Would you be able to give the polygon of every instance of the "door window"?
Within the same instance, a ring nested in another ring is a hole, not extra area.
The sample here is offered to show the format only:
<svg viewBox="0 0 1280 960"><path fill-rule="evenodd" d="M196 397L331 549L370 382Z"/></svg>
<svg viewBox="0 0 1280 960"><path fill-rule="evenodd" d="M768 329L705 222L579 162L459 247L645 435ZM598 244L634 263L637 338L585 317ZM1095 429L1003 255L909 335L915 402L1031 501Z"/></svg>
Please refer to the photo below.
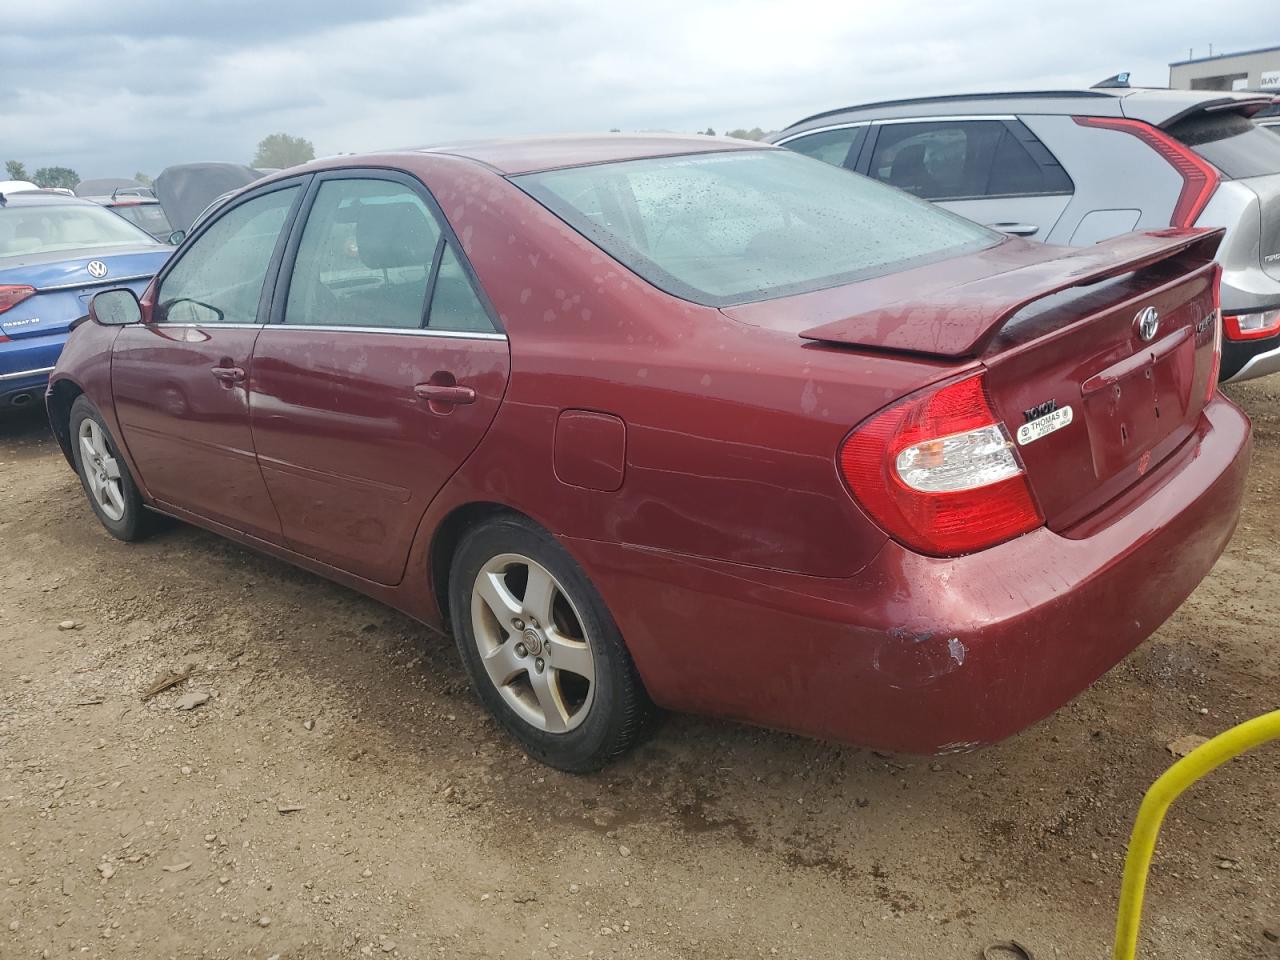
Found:
<svg viewBox="0 0 1280 960"><path fill-rule="evenodd" d="M874 177L920 197L933 201L1071 193L1072 185L1065 172L1043 145L1020 123L997 120L941 121L881 125L868 171Z"/></svg>
<svg viewBox="0 0 1280 960"><path fill-rule="evenodd" d="M332 326L415 328L422 326L433 263L442 232L431 210L411 188L393 181L368 179L340 179L324 181L318 190L299 244L283 317L284 323Z"/></svg>
<svg viewBox="0 0 1280 960"><path fill-rule="evenodd" d="M289 214L299 188L292 186L249 199L228 211L198 237L166 275L160 285L157 299L156 314L158 322L246 324L256 323L263 284L282 228Z"/></svg>
<svg viewBox="0 0 1280 960"><path fill-rule="evenodd" d="M835 130L826 131L788 141L783 146L792 150L836 166L851 166L850 160L851 156L856 156L856 148L861 145L867 128L863 125Z"/></svg>

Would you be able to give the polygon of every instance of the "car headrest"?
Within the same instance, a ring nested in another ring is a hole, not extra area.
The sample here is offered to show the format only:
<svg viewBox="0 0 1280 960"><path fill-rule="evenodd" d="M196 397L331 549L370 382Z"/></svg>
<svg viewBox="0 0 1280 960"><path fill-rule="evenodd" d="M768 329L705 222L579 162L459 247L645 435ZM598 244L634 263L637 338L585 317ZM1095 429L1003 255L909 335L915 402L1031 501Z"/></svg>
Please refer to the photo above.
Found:
<svg viewBox="0 0 1280 960"><path fill-rule="evenodd" d="M892 164L891 179L892 183L915 183L928 176L925 160L927 147L923 144L913 144L898 152Z"/></svg>
<svg viewBox="0 0 1280 960"><path fill-rule="evenodd" d="M389 203L360 203L356 213L356 243L361 262L373 269L383 269L413 265L430 266L439 232L417 204L405 200Z"/></svg>

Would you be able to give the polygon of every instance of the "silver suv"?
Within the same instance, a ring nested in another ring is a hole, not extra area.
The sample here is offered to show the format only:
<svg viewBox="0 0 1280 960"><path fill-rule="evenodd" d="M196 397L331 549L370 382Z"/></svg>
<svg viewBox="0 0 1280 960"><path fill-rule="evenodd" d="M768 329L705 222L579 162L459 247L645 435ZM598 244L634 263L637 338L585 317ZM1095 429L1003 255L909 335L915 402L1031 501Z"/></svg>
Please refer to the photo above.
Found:
<svg viewBox="0 0 1280 960"><path fill-rule="evenodd" d="M1251 116L1272 106L1271 95L1123 88L947 96L869 104L813 115L770 137L772 142L883 181L1007 233L1052 243L1086 245L1136 229L1197 226L1228 228L1218 258L1223 266L1223 380L1244 380L1280 370L1280 137L1254 124Z"/></svg>

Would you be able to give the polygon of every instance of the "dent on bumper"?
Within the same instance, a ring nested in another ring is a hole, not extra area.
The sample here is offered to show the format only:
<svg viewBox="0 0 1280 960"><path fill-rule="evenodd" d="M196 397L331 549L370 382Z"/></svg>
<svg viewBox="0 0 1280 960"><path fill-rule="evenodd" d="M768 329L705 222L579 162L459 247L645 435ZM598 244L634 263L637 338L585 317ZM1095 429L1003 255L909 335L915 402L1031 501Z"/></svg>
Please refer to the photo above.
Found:
<svg viewBox="0 0 1280 960"><path fill-rule="evenodd" d="M1249 459L1249 421L1230 401L1219 396L1206 409L1199 433L1145 480L1142 495L1103 526L1075 539L1043 529L975 555L946 560L922 557L891 541L856 578L836 581L777 573L591 541L566 541L605 596L652 696L660 705L887 749L926 753L966 749L1004 739L1067 702L1127 655L1166 620L1209 572L1235 530Z"/></svg>

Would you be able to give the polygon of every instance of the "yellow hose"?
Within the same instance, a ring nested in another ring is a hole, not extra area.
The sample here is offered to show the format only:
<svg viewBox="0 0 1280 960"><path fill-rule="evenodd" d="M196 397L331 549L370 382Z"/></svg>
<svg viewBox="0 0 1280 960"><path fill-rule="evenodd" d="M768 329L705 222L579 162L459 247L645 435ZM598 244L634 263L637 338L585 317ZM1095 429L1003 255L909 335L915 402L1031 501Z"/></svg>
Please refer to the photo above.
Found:
<svg viewBox="0 0 1280 960"><path fill-rule="evenodd" d="M1171 766L1147 791L1134 824L1128 850L1120 895L1113 960L1135 960L1146 881L1155 846L1164 817L1171 803L1194 783L1225 762L1261 744L1280 737L1280 709L1243 723L1220 734L1197 748Z"/></svg>

